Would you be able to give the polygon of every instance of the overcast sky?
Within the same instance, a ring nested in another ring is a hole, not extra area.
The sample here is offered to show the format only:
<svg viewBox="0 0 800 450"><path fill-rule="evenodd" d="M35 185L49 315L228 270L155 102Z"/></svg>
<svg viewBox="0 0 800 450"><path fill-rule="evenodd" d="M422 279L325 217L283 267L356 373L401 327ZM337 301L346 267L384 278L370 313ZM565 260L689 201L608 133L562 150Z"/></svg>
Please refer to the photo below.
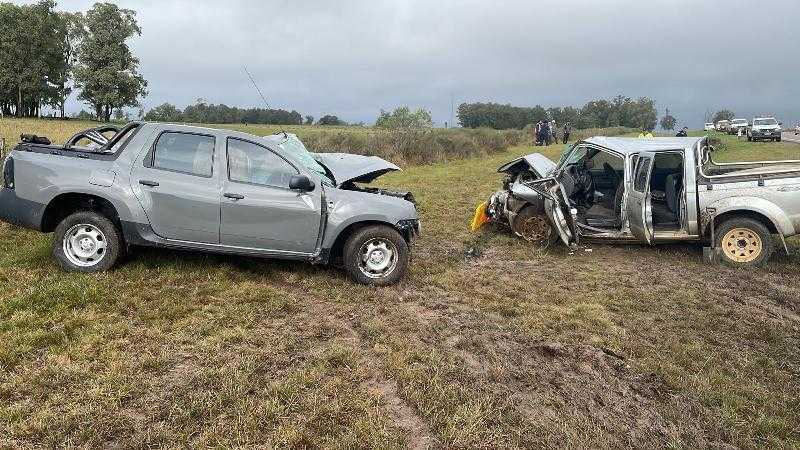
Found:
<svg viewBox="0 0 800 450"><path fill-rule="evenodd" d="M210 102L241 106L263 106L242 68L246 64L272 106L317 116L330 113L349 121L374 122L379 110L404 105L429 109L437 125L450 120L452 102L492 101L523 106L583 105L587 100L618 95L654 97L661 116L668 106L680 123L699 129L707 112L727 107L742 117L772 113L785 122L800 120L800 0L623 0L411 1L365 0L361 1L263 0L118 0L119 5L136 10L143 34L130 42L141 63L140 70L149 83L149 94L142 102L146 109L167 101L182 107L200 97ZM60 0L59 9L87 10L94 1ZM73 100L70 110L83 107Z"/></svg>

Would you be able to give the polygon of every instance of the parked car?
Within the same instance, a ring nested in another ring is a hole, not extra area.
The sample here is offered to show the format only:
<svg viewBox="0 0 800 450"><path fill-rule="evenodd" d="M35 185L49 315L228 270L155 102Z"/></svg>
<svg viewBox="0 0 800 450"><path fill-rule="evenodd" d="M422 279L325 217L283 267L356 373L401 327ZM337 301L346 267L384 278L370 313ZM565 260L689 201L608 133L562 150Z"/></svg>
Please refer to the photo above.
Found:
<svg viewBox="0 0 800 450"><path fill-rule="evenodd" d="M748 121L745 119L733 119L730 123L727 129L727 134L734 135L738 134L739 130L746 130L749 125Z"/></svg>
<svg viewBox="0 0 800 450"><path fill-rule="evenodd" d="M729 123L731 123L727 120L721 120L716 123L716 127L717 131L723 132L727 132L728 131Z"/></svg>
<svg viewBox="0 0 800 450"><path fill-rule="evenodd" d="M800 133L800 122L798 122L795 127L795 135L799 135Z"/></svg>
<svg viewBox="0 0 800 450"><path fill-rule="evenodd" d="M776 119L772 117L758 117L753 119L752 125L748 129L747 136L749 141L762 141L771 140L776 142L780 142L782 138L782 131L780 125Z"/></svg>
<svg viewBox="0 0 800 450"><path fill-rule="evenodd" d="M705 123L704 126L704 131L714 131L715 129L715 125L712 123Z"/></svg>
<svg viewBox="0 0 800 450"><path fill-rule="evenodd" d="M384 173L399 170L398 166L377 157L309 152L296 135L281 133L263 138L239 132L181 125L136 122L119 129L109 126L82 131L62 145L50 145L48 140L29 136L6 157L3 167L3 186L0 192L0 219L43 232L54 232L52 254L65 270L89 272L108 270L130 246L148 246L341 264L355 281L371 285L386 285L397 281L406 273L410 245L421 229L412 194L364 186Z"/></svg>
<svg viewBox="0 0 800 450"><path fill-rule="evenodd" d="M753 266L766 264L777 242L785 244L783 238L800 233L800 195L795 188L800 182L800 164L794 162L714 163L711 157L712 149L706 138L664 138L646 139L595 137L574 144L556 164L537 152L501 165L498 171L506 175L502 190L494 193L476 212L475 225L487 221L508 225L514 233L526 240L546 245L560 241L570 246L584 240L649 243L692 241L707 245L711 259L735 266Z"/></svg>

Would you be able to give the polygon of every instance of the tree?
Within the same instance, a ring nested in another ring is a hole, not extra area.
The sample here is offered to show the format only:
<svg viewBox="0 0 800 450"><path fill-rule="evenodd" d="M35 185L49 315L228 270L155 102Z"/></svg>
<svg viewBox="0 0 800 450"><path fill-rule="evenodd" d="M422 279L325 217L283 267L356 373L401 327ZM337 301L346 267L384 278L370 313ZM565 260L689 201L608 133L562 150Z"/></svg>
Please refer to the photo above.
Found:
<svg viewBox="0 0 800 450"><path fill-rule="evenodd" d="M63 28L61 18L55 11L55 2L51 0L41 0L35 4L18 6L7 3L0 3L0 104L3 114L11 114L12 108L16 116L38 116L42 104L51 104L56 96L55 88L62 71L62 55L60 41Z"/></svg>
<svg viewBox="0 0 800 450"><path fill-rule="evenodd" d="M98 117L105 121L109 120L114 109L139 105L138 97L147 95L147 81L137 72L139 61L132 53L126 41L133 36L141 35L141 30L136 21L134 11L120 8L116 5L109 3L96 3L86 15L86 34L79 47L78 58L78 65L75 70L75 81L81 92L78 98L92 105Z"/></svg>
<svg viewBox="0 0 800 450"><path fill-rule="evenodd" d="M346 122L340 120L337 116L333 115L325 115L319 119L317 123L319 125L327 126L332 125L332 126L341 125L346 125Z"/></svg>
<svg viewBox="0 0 800 450"><path fill-rule="evenodd" d="M714 114L712 121L714 123L716 123L722 120L726 120L730 121L734 119L735 115L732 111L725 109L718 111Z"/></svg>
<svg viewBox="0 0 800 450"><path fill-rule="evenodd" d="M165 103L148 111L144 116L144 120L148 121L163 122L181 122L184 120L182 111L169 103Z"/></svg>
<svg viewBox="0 0 800 450"><path fill-rule="evenodd" d="M378 127L394 129L412 129L431 128L433 125L431 114L427 111L420 108L413 112L406 106L395 109L392 113L382 110L375 124Z"/></svg>
<svg viewBox="0 0 800 450"><path fill-rule="evenodd" d="M67 83L72 79L77 59L78 49L86 31L84 27L84 16L80 13L58 12L59 16L61 20L59 34L61 50L61 58L58 76L56 83L56 105L59 109L61 118L65 117L65 106L66 100L74 89Z"/></svg>
<svg viewBox="0 0 800 450"><path fill-rule="evenodd" d="M307 125L312 125L314 122L314 117L310 115L306 115L304 124Z"/></svg>
<svg viewBox="0 0 800 450"><path fill-rule="evenodd" d="M665 114L660 121L660 125L663 130L674 130L676 123L676 118L670 114L669 110L667 107Z"/></svg>

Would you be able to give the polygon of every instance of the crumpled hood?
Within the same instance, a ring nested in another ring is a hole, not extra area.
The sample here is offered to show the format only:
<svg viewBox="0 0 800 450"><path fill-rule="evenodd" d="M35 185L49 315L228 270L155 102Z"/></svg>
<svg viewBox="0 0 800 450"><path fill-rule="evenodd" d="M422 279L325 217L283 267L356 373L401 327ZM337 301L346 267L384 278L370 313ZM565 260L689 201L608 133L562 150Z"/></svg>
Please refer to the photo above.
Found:
<svg viewBox="0 0 800 450"><path fill-rule="evenodd" d="M515 173L526 169L526 166L533 170L540 178L547 176L556 166L556 164L548 158L539 153L534 153L513 160L505 164L498 168L498 172L503 173Z"/></svg>
<svg viewBox="0 0 800 450"><path fill-rule="evenodd" d="M366 156L343 153L315 153L315 158L329 170L333 176L337 186L350 182L355 182L368 183L380 176L389 172L402 170L394 164L376 156Z"/></svg>

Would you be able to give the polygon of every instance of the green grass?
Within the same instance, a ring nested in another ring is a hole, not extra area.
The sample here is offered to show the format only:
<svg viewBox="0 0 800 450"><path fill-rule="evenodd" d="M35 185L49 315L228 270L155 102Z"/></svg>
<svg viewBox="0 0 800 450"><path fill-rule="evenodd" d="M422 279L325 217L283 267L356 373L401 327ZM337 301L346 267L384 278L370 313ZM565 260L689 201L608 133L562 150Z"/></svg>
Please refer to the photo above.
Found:
<svg viewBox="0 0 800 450"><path fill-rule="evenodd" d="M736 270L702 264L700 248L689 245L650 246L584 246L572 252L558 247L542 253L500 229L488 228L474 235L466 229L474 207L501 185L496 166L534 148L521 146L487 157L410 168L379 179L381 185L412 189L419 202L425 235L416 243L409 276L396 286L376 290L352 284L340 270L297 263L157 250L138 250L109 274L83 275L61 272L50 257L51 236L0 224L0 447L101 446L255 446L348 448L503 447L701 447L794 448L800 446L800 283L797 275L798 256L780 256L765 270ZM563 146L535 149L555 158Z"/></svg>
<svg viewBox="0 0 800 450"><path fill-rule="evenodd" d="M755 161L800 160L800 145L793 142L748 142L745 136L741 138L717 132L705 133L701 132L690 133L695 136L699 136L707 134L720 140L721 144L716 146L712 158L718 162Z"/></svg>

